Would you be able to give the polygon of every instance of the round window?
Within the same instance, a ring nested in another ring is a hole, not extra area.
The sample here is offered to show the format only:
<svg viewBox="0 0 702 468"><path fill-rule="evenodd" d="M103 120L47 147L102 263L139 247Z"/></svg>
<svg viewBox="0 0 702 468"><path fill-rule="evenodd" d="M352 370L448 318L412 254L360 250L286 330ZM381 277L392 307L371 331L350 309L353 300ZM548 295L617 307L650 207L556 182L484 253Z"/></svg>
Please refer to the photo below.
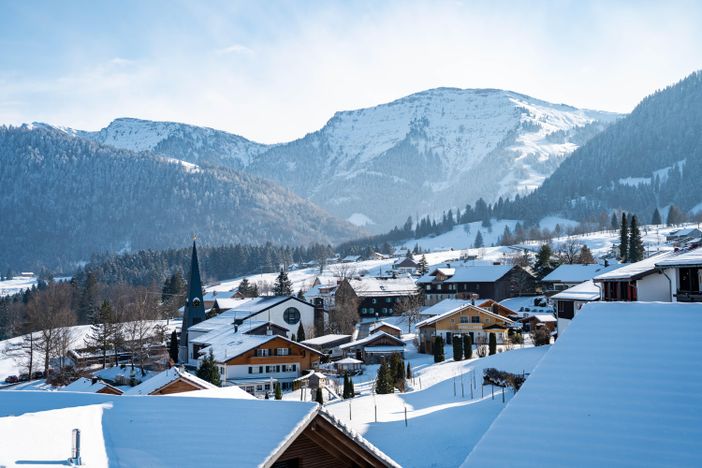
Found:
<svg viewBox="0 0 702 468"><path fill-rule="evenodd" d="M300 313L298 309L293 307L288 307L284 312L284 319L286 323L291 324L296 324L300 319Z"/></svg>
<svg viewBox="0 0 702 468"><path fill-rule="evenodd" d="M201 303L200 299L196 297L192 301L192 306L197 308L198 307L199 307Z"/></svg>

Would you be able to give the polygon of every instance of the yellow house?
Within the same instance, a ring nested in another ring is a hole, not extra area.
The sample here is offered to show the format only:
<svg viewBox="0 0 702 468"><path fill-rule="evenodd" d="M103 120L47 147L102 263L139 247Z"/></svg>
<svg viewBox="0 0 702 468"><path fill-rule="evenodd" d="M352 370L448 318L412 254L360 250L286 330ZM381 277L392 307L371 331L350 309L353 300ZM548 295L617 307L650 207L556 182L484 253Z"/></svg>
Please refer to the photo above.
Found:
<svg viewBox="0 0 702 468"><path fill-rule="evenodd" d="M419 344L419 351L428 354L432 353L432 347L436 336L441 336L447 345L451 343L454 335L471 335L473 343L477 343L483 340L487 343L489 333L495 334L498 344L506 341L507 331L514 321L495 313L488 309L468 304L462 307L427 319L417 324Z"/></svg>

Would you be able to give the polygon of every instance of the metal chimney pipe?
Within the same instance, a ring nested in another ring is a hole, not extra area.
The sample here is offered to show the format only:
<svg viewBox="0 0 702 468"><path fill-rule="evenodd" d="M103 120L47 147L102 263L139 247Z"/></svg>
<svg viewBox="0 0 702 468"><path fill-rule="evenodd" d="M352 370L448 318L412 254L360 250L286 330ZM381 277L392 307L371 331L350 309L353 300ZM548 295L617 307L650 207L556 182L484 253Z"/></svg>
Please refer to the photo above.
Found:
<svg viewBox="0 0 702 468"><path fill-rule="evenodd" d="M80 452L80 430L76 428L72 432L72 455L70 459L69 458L69 463L74 466L78 466L82 465L82 462Z"/></svg>

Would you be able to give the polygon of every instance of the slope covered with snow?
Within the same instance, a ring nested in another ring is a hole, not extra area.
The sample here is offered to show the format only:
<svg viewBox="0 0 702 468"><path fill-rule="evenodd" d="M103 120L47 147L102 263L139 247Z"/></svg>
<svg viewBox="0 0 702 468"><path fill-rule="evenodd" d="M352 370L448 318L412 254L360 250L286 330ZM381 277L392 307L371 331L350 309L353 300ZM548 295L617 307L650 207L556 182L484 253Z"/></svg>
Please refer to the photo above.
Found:
<svg viewBox="0 0 702 468"><path fill-rule="evenodd" d="M479 196L491 201L501 196L530 191L539 186L567 155L618 116L610 113L578 109L563 104L553 104L513 92L500 90L439 88L417 93L390 103L359 110L339 112L320 130L295 141L272 148L255 159L250 169L263 176L275 179L317 202L340 217L373 222L378 231L403 222L408 214L407 206L422 214L474 202Z"/></svg>

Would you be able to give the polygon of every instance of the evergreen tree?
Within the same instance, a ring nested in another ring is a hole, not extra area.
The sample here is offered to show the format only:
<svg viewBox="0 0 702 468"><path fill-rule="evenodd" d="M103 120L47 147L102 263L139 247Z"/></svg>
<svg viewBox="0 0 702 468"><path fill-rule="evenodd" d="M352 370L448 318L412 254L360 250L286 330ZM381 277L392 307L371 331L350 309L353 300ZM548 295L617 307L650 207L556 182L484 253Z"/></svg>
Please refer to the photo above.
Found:
<svg viewBox="0 0 702 468"><path fill-rule="evenodd" d="M274 386L275 399L278 400L282 400L282 388L280 382L276 382Z"/></svg>
<svg viewBox="0 0 702 468"><path fill-rule="evenodd" d="M628 252L627 257L630 262L636 262L644 259L644 246L642 240L640 231L638 227L637 217L634 215L631 219L630 231L628 245Z"/></svg>
<svg viewBox="0 0 702 468"><path fill-rule="evenodd" d="M472 345L473 347L471 335L467 334L463 334L463 348L465 359L472 359Z"/></svg>
<svg viewBox="0 0 702 468"><path fill-rule="evenodd" d="M534 268L538 278L541 279L547 275L553 270L553 266L552 259L553 253L551 248L549 244L542 244L537 253Z"/></svg>
<svg viewBox="0 0 702 468"><path fill-rule="evenodd" d="M406 372L406 378L408 379L412 379L412 372L409 360L407 363Z"/></svg>
<svg viewBox="0 0 702 468"><path fill-rule="evenodd" d="M303 326L302 321L300 321L297 332L297 341L300 342L304 341L306 340L304 327Z"/></svg>
<svg viewBox="0 0 702 468"><path fill-rule="evenodd" d="M680 224L684 223L686 220L684 213L678 209L676 205L671 205L668 212L667 221L668 226Z"/></svg>
<svg viewBox="0 0 702 468"><path fill-rule="evenodd" d="M480 230L478 230L478 232L475 238L473 246L475 248L480 248L484 247L484 242L482 234Z"/></svg>
<svg viewBox="0 0 702 468"><path fill-rule="evenodd" d="M393 385L391 372L388 364L384 358L382 360L377 373L375 390L377 394L386 394L393 393Z"/></svg>
<svg viewBox="0 0 702 468"><path fill-rule="evenodd" d="M612 212L610 224L610 226L612 230L619 229L620 225L619 221L615 212Z"/></svg>
<svg viewBox="0 0 702 468"><path fill-rule="evenodd" d="M355 396L355 392L353 380L350 376L348 380L349 382L349 388L348 392L349 398L354 398Z"/></svg>
<svg viewBox="0 0 702 468"><path fill-rule="evenodd" d="M453 356L454 361L459 361L463 359L462 338L455 334L452 338Z"/></svg>
<svg viewBox="0 0 702 468"><path fill-rule="evenodd" d="M319 387L316 390L316 392L315 401L321 405L325 404L324 403L324 401L322 389L323 388Z"/></svg>
<svg viewBox="0 0 702 468"><path fill-rule="evenodd" d="M435 337L433 350L434 360L435 363L443 362L445 358L444 355L444 342L443 338L439 335Z"/></svg>
<svg viewBox="0 0 702 468"><path fill-rule="evenodd" d="M171 360L175 363L177 363L179 359L179 346L177 333L175 329L174 329L171 334L169 346L169 355Z"/></svg>
<svg viewBox="0 0 702 468"><path fill-rule="evenodd" d="M627 262L629 233L626 213L622 213L620 229L620 241L619 252L620 258L623 262Z"/></svg>
<svg viewBox="0 0 702 468"><path fill-rule="evenodd" d="M349 398L348 393L349 395L349 380L348 373L345 373L343 377L343 383L342 398L345 399Z"/></svg>
<svg viewBox="0 0 702 468"><path fill-rule="evenodd" d="M428 263L425 255L422 255L419 262L418 263L418 274L421 275L425 275L428 271Z"/></svg>
<svg viewBox="0 0 702 468"><path fill-rule="evenodd" d="M288 296L292 295L292 283L289 279L287 273L282 268L279 274L275 281L273 288L273 294L276 296Z"/></svg>
<svg viewBox="0 0 702 468"><path fill-rule="evenodd" d="M405 368L403 359L399 353L393 353L391 357L390 364L390 374L391 372L393 386L398 388L402 391L404 391L405 385Z"/></svg>
<svg viewBox="0 0 702 468"><path fill-rule="evenodd" d="M659 209L656 207L653 213L652 217L651 224L656 225L661 225L662 223L662 218Z"/></svg>
<svg viewBox="0 0 702 468"><path fill-rule="evenodd" d="M493 333L489 333L489 355L493 355L496 354L497 348L497 344L496 335Z"/></svg>
<svg viewBox="0 0 702 468"><path fill-rule="evenodd" d="M118 319L109 302L106 299L102 304L93 314L91 318L91 323L90 332L85 339L86 346L93 351L98 351L102 356L102 367L105 368L107 364L107 353L114 350L115 345L119 331L119 326Z"/></svg>
<svg viewBox="0 0 702 468"><path fill-rule="evenodd" d="M587 246L588 245L583 245L578 255L578 263L583 264L592 264L596 263L591 251Z"/></svg>
<svg viewBox="0 0 702 468"><path fill-rule="evenodd" d="M304 301L305 299L304 292L301 287L298 292L297 294L297 298L302 300Z"/></svg>
<svg viewBox="0 0 702 468"><path fill-rule="evenodd" d="M196 376L214 385L219 386L221 385L221 381L218 367L215 362L212 350L210 350L210 353L204 358L200 367L197 371Z"/></svg>

